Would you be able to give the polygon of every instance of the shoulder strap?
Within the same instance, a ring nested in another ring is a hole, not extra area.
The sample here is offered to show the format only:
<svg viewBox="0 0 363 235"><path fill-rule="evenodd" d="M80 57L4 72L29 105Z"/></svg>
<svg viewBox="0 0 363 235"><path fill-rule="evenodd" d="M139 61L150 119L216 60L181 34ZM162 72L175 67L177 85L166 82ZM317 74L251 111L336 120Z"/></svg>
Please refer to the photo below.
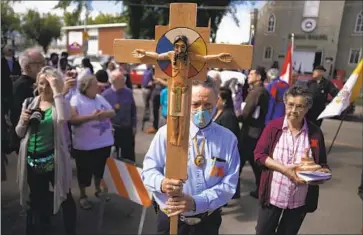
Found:
<svg viewBox="0 0 363 235"><path fill-rule="evenodd" d="M30 97L26 98L26 107L27 109L32 102L33 102L34 98L35 97Z"/></svg>

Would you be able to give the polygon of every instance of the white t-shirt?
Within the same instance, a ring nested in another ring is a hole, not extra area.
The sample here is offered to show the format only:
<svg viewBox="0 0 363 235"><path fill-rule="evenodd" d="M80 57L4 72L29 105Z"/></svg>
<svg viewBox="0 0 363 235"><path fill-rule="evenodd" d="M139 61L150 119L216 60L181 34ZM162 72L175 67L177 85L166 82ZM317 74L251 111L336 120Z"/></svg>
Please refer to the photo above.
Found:
<svg viewBox="0 0 363 235"><path fill-rule="evenodd" d="M72 125L72 134L73 148L80 150L91 150L105 147L110 146L114 144L114 138L112 132L112 125L110 119L106 119L102 121L95 120L87 122L80 125ZM91 99L85 96L80 93L76 93L78 94L73 95L70 102L71 106L76 108L79 116L88 115L92 114L96 110L111 110L113 109L109 103L100 95L96 95L95 99Z"/></svg>

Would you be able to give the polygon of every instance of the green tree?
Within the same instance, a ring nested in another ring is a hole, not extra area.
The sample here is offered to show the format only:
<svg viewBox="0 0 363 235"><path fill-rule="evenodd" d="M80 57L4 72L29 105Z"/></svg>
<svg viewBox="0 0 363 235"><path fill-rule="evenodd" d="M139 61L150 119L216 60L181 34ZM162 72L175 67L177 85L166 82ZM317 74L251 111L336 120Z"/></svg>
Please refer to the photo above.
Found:
<svg viewBox="0 0 363 235"><path fill-rule="evenodd" d="M64 14L63 21L64 19L64 25L67 26L73 26L82 24L80 19L81 13L85 6L85 2L83 1L75 0L71 1L67 0L61 0L63 1L59 1L57 5L53 8L56 9L62 9ZM76 7L74 11L70 12L67 11L67 9L72 3L76 3L77 6Z"/></svg>
<svg viewBox="0 0 363 235"><path fill-rule="evenodd" d="M80 13L82 12L76 10L75 12L68 12L64 11L64 15L63 19L65 27L66 26L72 26L79 25L81 24L80 17Z"/></svg>
<svg viewBox="0 0 363 235"><path fill-rule="evenodd" d="M110 2L113 2L117 3L121 1L126 8L126 11L122 13L122 16L128 19L128 32L132 38L145 38L147 39L154 38L155 32L155 25L164 25L168 24L169 16L169 8L165 7L174 2L185 2L185 0L114 0ZM236 6L240 4L254 4L256 0L248 1L220 0L192 0L187 2L195 3L201 7L205 7L205 9L198 9L197 20L199 27L206 27L211 19L211 37L212 41L215 41L217 29L223 17L227 13L231 13L234 20L237 25L239 24L236 14ZM77 4L77 9L85 9L85 1L79 0L64 0L59 2L55 8L60 8L65 9L73 3Z"/></svg>
<svg viewBox="0 0 363 235"><path fill-rule="evenodd" d="M8 39L7 34L13 31L19 31L20 29L20 16L14 12L13 8L9 2L2 1L1 4L1 36L2 42L6 43Z"/></svg>
<svg viewBox="0 0 363 235"><path fill-rule="evenodd" d="M49 46L53 39L58 39L61 35L61 29L62 25L60 17L53 15L49 13L41 15L36 11L32 10L28 10L28 12L24 15L23 19L22 30L23 33L26 37L34 39L39 45L43 47L44 53L47 53Z"/></svg>
<svg viewBox="0 0 363 235"><path fill-rule="evenodd" d="M166 6L174 2L185 2L185 0L124 0L122 1L126 9L126 13L129 18L129 33L132 38L153 38L155 33L155 25L160 24L164 25L168 24L169 16L169 8L159 7L157 6ZM247 1L219 0L195 0L187 2L197 3L196 4L201 7L205 7L205 9L198 9L197 22L199 27L206 27L211 19L211 37L212 41L215 41L217 29L223 17L226 13L230 13L238 26L239 23L236 14L236 6L240 4L247 4Z"/></svg>
<svg viewBox="0 0 363 235"><path fill-rule="evenodd" d="M104 24L121 23L125 23L128 21L126 16L124 15L120 15L106 14L102 13L93 18L91 17L89 17L87 23L91 25L94 24Z"/></svg>

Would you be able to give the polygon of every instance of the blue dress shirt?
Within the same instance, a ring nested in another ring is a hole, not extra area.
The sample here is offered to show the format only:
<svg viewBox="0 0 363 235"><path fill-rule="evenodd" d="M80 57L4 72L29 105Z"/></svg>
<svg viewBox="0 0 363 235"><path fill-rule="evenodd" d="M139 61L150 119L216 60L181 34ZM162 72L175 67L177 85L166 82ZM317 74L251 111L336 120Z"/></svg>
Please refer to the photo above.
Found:
<svg viewBox="0 0 363 235"><path fill-rule="evenodd" d="M188 158L188 178L183 187L183 192L193 197L196 204L196 211L184 213L184 215L189 216L214 210L224 205L231 199L235 192L239 176L239 172L240 158L237 145L238 143L234 134L227 129L213 122L209 126L203 129L199 129L192 123L190 123L190 128ZM164 178L166 161L167 127L166 125L159 129L151 143L150 147L144 159L142 175L143 181L148 190L152 192L155 199L158 204L162 209L166 207L167 195L161 192L161 183ZM204 136L206 141L204 150L205 164L200 167L196 166L194 162L196 155L196 151L192 140L196 136L198 140L198 148L201 148L200 144ZM212 176L211 174L213 167L223 168L224 176Z"/></svg>

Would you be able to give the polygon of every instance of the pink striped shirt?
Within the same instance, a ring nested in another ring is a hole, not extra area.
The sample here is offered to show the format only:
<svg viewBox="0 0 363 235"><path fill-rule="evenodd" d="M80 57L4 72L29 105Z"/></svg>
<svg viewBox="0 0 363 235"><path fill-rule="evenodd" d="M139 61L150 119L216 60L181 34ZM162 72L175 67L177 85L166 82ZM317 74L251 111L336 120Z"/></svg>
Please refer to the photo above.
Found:
<svg viewBox="0 0 363 235"><path fill-rule="evenodd" d="M284 165L292 165L300 163L305 149L308 148L310 149L310 145L308 137L308 129L306 121L304 119L304 126L294 138L291 132L288 128L287 121L285 117L282 129L282 134L280 138L277 143L273 153L273 159L279 162ZM300 207L304 205L308 186L303 184L297 184L293 183L290 179L282 174L274 170L273 174L271 186L270 200L270 204L283 209L291 209ZM311 149L310 151L310 157L311 155Z"/></svg>

